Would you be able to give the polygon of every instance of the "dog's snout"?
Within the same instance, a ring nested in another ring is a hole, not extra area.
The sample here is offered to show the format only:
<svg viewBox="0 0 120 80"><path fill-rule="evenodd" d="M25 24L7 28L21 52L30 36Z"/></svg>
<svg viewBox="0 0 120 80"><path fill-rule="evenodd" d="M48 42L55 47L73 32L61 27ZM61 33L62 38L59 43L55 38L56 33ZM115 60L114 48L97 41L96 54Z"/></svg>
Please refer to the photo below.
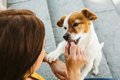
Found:
<svg viewBox="0 0 120 80"><path fill-rule="evenodd" d="M70 34L66 33L63 37L66 41L67 40L70 38Z"/></svg>

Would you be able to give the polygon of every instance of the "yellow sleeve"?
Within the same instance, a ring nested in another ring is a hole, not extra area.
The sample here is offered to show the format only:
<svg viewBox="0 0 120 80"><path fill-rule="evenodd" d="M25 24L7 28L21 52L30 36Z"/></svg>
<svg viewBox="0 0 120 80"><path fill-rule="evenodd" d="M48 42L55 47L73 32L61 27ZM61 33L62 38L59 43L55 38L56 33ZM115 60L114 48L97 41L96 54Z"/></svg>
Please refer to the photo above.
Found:
<svg viewBox="0 0 120 80"><path fill-rule="evenodd" d="M45 80L42 76L35 72L30 76L32 77L39 80Z"/></svg>

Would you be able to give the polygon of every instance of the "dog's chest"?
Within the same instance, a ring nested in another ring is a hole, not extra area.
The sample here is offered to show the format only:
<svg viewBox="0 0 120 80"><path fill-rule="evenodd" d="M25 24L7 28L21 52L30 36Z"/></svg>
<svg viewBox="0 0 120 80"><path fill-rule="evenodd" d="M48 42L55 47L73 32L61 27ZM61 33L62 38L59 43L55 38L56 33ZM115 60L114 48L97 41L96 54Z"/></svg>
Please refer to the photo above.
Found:
<svg viewBox="0 0 120 80"><path fill-rule="evenodd" d="M88 36L85 38L80 40L77 45L84 50L85 50L89 43L89 39L90 41L89 36Z"/></svg>
<svg viewBox="0 0 120 80"><path fill-rule="evenodd" d="M77 45L83 50L85 54L89 56L90 55L92 55L88 52L91 52L88 50L92 50L90 49L94 47L91 45L91 42L93 42L93 39L89 33L87 36L80 40L78 44Z"/></svg>

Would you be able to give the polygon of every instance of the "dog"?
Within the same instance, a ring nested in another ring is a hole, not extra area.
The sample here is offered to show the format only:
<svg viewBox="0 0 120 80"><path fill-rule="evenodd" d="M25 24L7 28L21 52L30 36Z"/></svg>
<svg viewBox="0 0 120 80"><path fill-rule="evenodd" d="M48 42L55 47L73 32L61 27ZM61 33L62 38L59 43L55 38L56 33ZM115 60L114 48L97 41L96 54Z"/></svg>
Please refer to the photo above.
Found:
<svg viewBox="0 0 120 80"><path fill-rule="evenodd" d="M64 41L60 42L57 47L56 50L55 50L47 55L47 58L49 62L55 61L61 54L65 52L65 46L67 45L67 41L73 41L77 44L76 45L80 46L80 47L85 53L88 59L88 62L84 67L81 72L81 80L85 80L84 79L91 70L94 75L97 75L99 71L98 68L99 65L102 57L102 49L104 45L103 41L101 44L98 40L97 34L96 33L94 29L94 27L92 21L95 21L97 18L96 14L89 10L90 9L85 8L80 11L73 12L66 16L63 16L57 23L58 26L61 27L65 27L63 28L67 31L66 32L63 37L64 39Z"/></svg>

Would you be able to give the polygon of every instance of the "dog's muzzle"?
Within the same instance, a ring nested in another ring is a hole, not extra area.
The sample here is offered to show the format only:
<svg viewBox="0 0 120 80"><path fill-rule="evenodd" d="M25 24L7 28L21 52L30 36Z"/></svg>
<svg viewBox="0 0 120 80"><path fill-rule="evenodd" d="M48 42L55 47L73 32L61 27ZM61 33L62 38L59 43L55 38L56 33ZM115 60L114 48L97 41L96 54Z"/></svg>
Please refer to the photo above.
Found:
<svg viewBox="0 0 120 80"><path fill-rule="evenodd" d="M66 41L70 42L74 42L76 44L79 42L80 38L80 36L78 39L74 40L70 39L70 34L66 33L63 37Z"/></svg>

